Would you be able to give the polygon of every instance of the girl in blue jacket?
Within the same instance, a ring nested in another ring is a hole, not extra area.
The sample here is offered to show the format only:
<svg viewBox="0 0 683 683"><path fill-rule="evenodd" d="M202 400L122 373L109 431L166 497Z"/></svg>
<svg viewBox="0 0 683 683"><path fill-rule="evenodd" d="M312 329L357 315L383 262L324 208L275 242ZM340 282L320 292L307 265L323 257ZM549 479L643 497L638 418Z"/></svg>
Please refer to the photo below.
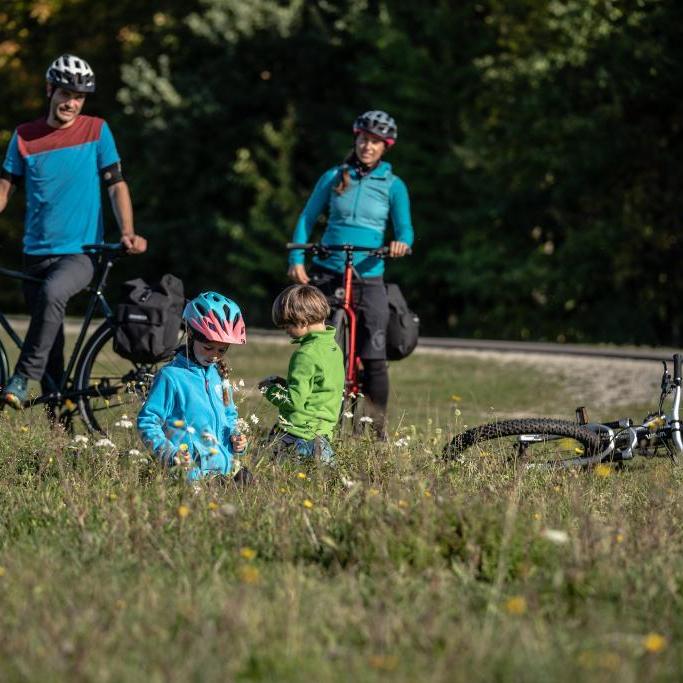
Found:
<svg viewBox="0 0 683 683"><path fill-rule="evenodd" d="M159 371L137 419L137 427L143 441L165 466L181 465L187 468L187 479L192 480L207 476L230 475L233 467L233 455L246 449L246 437L239 432L237 425L238 416L226 367L221 359L231 344L246 344L245 325L239 308L235 302L215 292L205 292L189 302L184 309L183 316L188 331L186 348L176 354L175 358ZM250 478L249 473L242 469L235 478L242 482Z"/></svg>
<svg viewBox="0 0 683 683"><path fill-rule="evenodd" d="M403 181L393 173L391 165L382 159L384 154L397 140L397 127L393 118L383 111L368 111L357 118L353 125L354 143L352 150L342 164L327 171L320 177L298 220L293 236L293 242L308 243L318 217L323 211L328 213L327 226L320 242L325 245L349 244L377 249L384 244L387 225L391 220L394 240L389 243L389 256L404 257L413 241L413 232L407 188ZM357 348L363 364L363 389L366 399L366 409L373 418L375 431L379 438L386 438L384 425L389 391L385 341L389 315L389 306L383 279L384 262L380 259L359 253L354 255L354 266L359 279L354 281L353 294L358 316ZM304 252L293 250L290 254L289 277L297 283L317 285L327 296L339 297L345 257L344 252L334 252L324 260L314 258L310 278L304 266Z"/></svg>

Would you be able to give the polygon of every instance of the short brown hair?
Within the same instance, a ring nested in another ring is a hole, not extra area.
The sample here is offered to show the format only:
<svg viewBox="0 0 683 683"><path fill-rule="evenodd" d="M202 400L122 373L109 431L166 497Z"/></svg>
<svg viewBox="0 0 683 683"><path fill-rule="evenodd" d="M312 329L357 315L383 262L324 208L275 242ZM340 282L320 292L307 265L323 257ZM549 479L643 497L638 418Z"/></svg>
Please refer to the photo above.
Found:
<svg viewBox="0 0 683 683"><path fill-rule="evenodd" d="M278 328L287 325L295 325L302 326L324 322L330 313L330 307L326 298L319 289L311 285L294 284L288 287L278 295L273 304L272 311L272 318L274 323Z"/></svg>

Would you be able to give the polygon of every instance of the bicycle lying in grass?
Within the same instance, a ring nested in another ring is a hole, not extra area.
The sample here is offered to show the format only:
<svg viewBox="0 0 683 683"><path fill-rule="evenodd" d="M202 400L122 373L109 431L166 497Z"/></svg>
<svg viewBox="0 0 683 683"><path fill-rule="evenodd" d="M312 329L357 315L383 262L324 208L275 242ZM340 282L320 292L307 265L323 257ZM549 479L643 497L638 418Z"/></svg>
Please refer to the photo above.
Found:
<svg viewBox="0 0 683 683"><path fill-rule="evenodd" d="M67 428L71 428L74 415L79 414L89 431L111 433L111 428L121 422L124 415L135 412L146 395L157 368L154 364L137 364L122 358L113 351L112 343L116 327L115 316L103 294L111 268L116 260L124 256L125 252L120 244L84 245L83 251L96 257L95 284L87 288L90 298L80 330L62 377L52 383L50 391L25 402L25 408L43 404L47 406L52 416ZM22 340L4 315L0 311L0 324L14 344L21 350ZM0 388L6 384L9 372L7 353L0 339ZM41 282L41 280L21 272L0 268L0 275L31 282ZM91 322L98 306L106 319L86 338Z"/></svg>
<svg viewBox="0 0 683 683"><path fill-rule="evenodd" d="M607 462L616 463L631 460L637 455L651 457L660 455L671 458L675 462L683 450L679 412L681 399L681 354L673 355L673 378L664 362L658 411L647 416L639 426L629 418L602 423L590 423L584 407L576 408L577 422L548 418L512 419L473 427L455 436L444 449L443 456L445 460L462 460L469 450L486 455L501 455L509 460L536 467L562 467L585 466ZM664 413L664 404L668 398L671 402L670 412ZM496 453L488 447L491 441Z"/></svg>

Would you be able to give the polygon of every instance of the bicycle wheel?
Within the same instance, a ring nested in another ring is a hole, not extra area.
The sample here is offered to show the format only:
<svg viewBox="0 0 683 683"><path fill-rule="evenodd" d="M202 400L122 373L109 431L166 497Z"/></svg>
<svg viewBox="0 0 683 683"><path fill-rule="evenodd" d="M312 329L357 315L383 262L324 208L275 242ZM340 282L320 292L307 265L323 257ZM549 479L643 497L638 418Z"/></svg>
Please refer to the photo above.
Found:
<svg viewBox="0 0 683 683"><path fill-rule="evenodd" d="M7 383L9 376L9 368L7 355L4 346L0 340L0 388L4 387Z"/></svg>
<svg viewBox="0 0 683 683"><path fill-rule="evenodd" d="M155 374L160 364L139 364L125 359L114 352L112 343L115 329L106 321L93 333L80 355L75 373L74 389L82 393L78 398L79 412L88 430L110 435L120 431L133 429L136 414L146 397Z"/></svg>
<svg viewBox="0 0 683 683"><path fill-rule="evenodd" d="M553 466L568 467L594 464L602 460L600 435L574 422L544 418L507 420L475 427L455 436L444 449L443 458L449 460L462 460L468 450L481 456L501 457L509 461L518 461L529 466Z"/></svg>
<svg viewBox="0 0 683 683"><path fill-rule="evenodd" d="M349 387L345 387L340 416L340 430L343 436L348 436L358 431L359 424L358 420L360 413L360 405L361 397L352 393L349 389ZM344 362L345 377L348 375L348 365L350 361L349 355L350 339L350 329L349 320L346 311L341 308L337 308L333 313L331 320L331 325L336 329L335 338L342 351Z"/></svg>

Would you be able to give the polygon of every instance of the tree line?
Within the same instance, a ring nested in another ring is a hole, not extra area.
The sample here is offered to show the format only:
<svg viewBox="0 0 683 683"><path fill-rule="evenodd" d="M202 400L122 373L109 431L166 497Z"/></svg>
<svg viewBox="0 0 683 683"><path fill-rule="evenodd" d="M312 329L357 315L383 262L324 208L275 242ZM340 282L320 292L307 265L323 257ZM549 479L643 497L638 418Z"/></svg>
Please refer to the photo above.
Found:
<svg viewBox="0 0 683 683"><path fill-rule="evenodd" d="M681 339L681 181L677 166L682 152L680 4L669 0L539 0L412 3L405 0L252 0L129 1L24 0L0 9L6 37L0 42L0 82L6 106L0 112L0 146L4 150L15 125L44 112L44 71L53 57L66 50L82 54L96 70L98 90L85 111L106 117L114 131L134 197L137 229L151 240L144 274L172 272L184 279L188 295L211 286L239 300L252 324L268 324L271 297L285 284L285 244L317 176L343 158L351 146L350 122L365 109L387 109L399 122L399 141L387 157L410 190L416 239L413 258L390 264L387 278L400 282L412 307L420 313L425 332L457 336L678 345ZM17 197L0 220L2 265L19 264L23 208ZM16 290L7 287L0 296L2 307L17 306ZM132 259L118 270L118 278L134 276Z"/></svg>

